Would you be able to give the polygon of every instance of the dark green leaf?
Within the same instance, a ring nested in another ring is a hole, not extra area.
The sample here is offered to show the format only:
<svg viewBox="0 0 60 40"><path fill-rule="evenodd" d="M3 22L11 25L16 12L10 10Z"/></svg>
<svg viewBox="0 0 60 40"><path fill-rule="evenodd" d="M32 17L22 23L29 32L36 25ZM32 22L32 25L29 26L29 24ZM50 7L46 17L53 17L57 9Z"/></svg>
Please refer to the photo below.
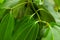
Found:
<svg viewBox="0 0 60 40"><path fill-rule="evenodd" d="M17 30L14 34L13 36L13 40L28 40L28 34L30 36L29 39L29 40L33 40L34 39L35 40L37 36L37 35L39 28L38 30L39 27L35 20L32 18L31 20L29 16L29 18L25 17L27 18L24 18L23 22L22 19L19 24L19 28ZM36 30L36 31L35 32L35 30ZM34 34L35 33L37 34ZM32 37L31 38L31 36L32 36Z"/></svg>
<svg viewBox="0 0 60 40"><path fill-rule="evenodd" d="M0 40L11 40L12 33L14 26L14 19L11 12L10 14L8 14L5 16L4 17L1 22L0 25L0 33L1 37L0 35Z"/></svg>

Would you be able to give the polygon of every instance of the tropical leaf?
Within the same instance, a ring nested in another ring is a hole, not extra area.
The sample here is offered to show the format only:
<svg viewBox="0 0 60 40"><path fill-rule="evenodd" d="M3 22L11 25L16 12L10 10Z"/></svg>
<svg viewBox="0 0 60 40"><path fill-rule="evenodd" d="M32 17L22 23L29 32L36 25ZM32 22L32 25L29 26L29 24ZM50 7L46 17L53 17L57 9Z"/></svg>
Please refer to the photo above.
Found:
<svg viewBox="0 0 60 40"><path fill-rule="evenodd" d="M20 27L15 32L13 36L13 40L28 40L28 35L32 36L32 37L29 37L30 39L29 40L33 40L34 39L35 40L37 36L38 30L40 30L38 29L39 28L38 24L36 22L34 19L30 19L30 17L24 17L23 19L25 19L25 20L22 20L19 22L19 25L16 25ZM32 34L29 33L31 32ZM36 32L36 34L34 34ZM33 36L33 34L35 35ZM35 30L37 30L35 31ZM35 37L33 38L33 37Z"/></svg>
<svg viewBox="0 0 60 40"><path fill-rule="evenodd" d="M42 40L60 40L59 36L60 38L60 27L56 25L55 26L50 28L48 33L47 33L46 37L42 38Z"/></svg>
<svg viewBox="0 0 60 40"><path fill-rule="evenodd" d="M46 9L43 10L42 9L40 13L41 15L41 20L49 22L54 22L55 21L53 17L51 16L53 15L50 15L49 11L48 14Z"/></svg>
<svg viewBox="0 0 60 40"><path fill-rule="evenodd" d="M0 24L0 33L1 37L0 35L0 40L11 40L12 33L14 26L14 19L12 15L12 13L5 15Z"/></svg>
<svg viewBox="0 0 60 40"><path fill-rule="evenodd" d="M60 38L60 12L59 14L60 9L59 11L60 5L59 6L60 2L59 4L60 1L58 0L0 0L0 40L60 40L59 36Z"/></svg>
<svg viewBox="0 0 60 40"><path fill-rule="evenodd" d="M54 10L54 6L51 4L46 0L45 0L44 5L45 3L44 7L48 10L55 20L55 21L59 26L60 24L59 25L60 22L60 18L59 13Z"/></svg>
<svg viewBox="0 0 60 40"><path fill-rule="evenodd" d="M0 19L3 18L3 17L5 13L4 13L6 9L0 9Z"/></svg>
<svg viewBox="0 0 60 40"><path fill-rule="evenodd" d="M5 0L5 2L4 3L0 5L1 8L9 9L14 6L16 5L17 6L18 5L19 7L20 4L25 2L25 0L24 1L20 0L11 0L13 1L9 0Z"/></svg>
<svg viewBox="0 0 60 40"><path fill-rule="evenodd" d="M21 18L24 13L25 7L25 5L20 6L19 8L19 6L13 9L13 15L15 18L19 17L17 18Z"/></svg>

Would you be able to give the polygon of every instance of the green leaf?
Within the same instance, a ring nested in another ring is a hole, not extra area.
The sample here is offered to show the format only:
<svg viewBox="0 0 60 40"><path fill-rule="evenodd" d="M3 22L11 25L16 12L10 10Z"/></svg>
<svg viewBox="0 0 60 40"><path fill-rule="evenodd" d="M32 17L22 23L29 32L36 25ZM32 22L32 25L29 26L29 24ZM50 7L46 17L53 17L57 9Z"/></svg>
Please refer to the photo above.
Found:
<svg viewBox="0 0 60 40"><path fill-rule="evenodd" d="M9 13L11 14L7 14L6 17L5 15L0 24L0 40L11 40L12 33L14 26L14 16L13 18L12 13Z"/></svg>
<svg viewBox="0 0 60 40"><path fill-rule="evenodd" d="M46 28L44 31L44 37L46 37L49 31L49 28Z"/></svg>
<svg viewBox="0 0 60 40"><path fill-rule="evenodd" d="M18 5L19 7L20 4L25 2L25 0L24 1L20 0L5 0L5 2L4 3L0 5L1 8L10 9L10 8Z"/></svg>
<svg viewBox="0 0 60 40"><path fill-rule="evenodd" d="M12 34L14 27L14 18L11 12L10 14L9 21L8 22L6 30L4 37L4 40L11 40L12 36Z"/></svg>
<svg viewBox="0 0 60 40"><path fill-rule="evenodd" d="M5 32L5 31L7 27L6 28L8 21L9 17L8 13L7 15L5 15L0 24L0 40L2 40L4 36Z"/></svg>
<svg viewBox="0 0 60 40"><path fill-rule="evenodd" d="M2 19L5 13L4 13L6 9L0 9L0 19Z"/></svg>
<svg viewBox="0 0 60 40"><path fill-rule="evenodd" d="M39 28L38 24L35 24L35 22L32 26L33 28L29 30L29 32L25 38L25 40L36 40Z"/></svg>
<svg viewBox="0 0 60 40"><path fill-rule="evenodd" d="M24 5L16 7L17 8L12 7L14 8L13 11L13 16L18 19L20 19L24 17L26 8L25 5L24 3Z"/></svg>
<svg viewBox="0 0 60 40"><path fill-rule="evenodd" d="M28 5L27 9L26 7L25 16L33 14L33 13L30 7Z"/></svg>
<svg viewBox="0 0 60 40"><path fill-rule="evenodd" d="M29 19L28 18L30 17L26 16L28 17L23 17L19 20L16 20L16 21L15 25L16 23L14 30L15 33L19 27L24 25L23 24L27 25L26 24L28 23L26 23Z"/></svg>
<svg viewBox="0 0 60 40"><path fill-rule="evenodd" d="M60 0L54 0L56 5L60 8Z"/></svg>
<svg viewBox="0 0 60 40"><path fill-rule="evenodd" d="M45 0L44 5L44 7L49 11L47 12L51 12L50 13L53 17L55 21L59 26L60 24L60 18L59 13L54 10L54 6L51 4L46 0Z"/></svg>
<svg viewBox="0 0 60 40"><path fill-rule="evenodd" d="M48 12L46 11L49 11L45 9L40 11L41 19L41 20L49 22L54 22L55 21L52 15Z"/></svg>
<svg viewBox="0 0 60 40"><path fill-rule="evenodd" d="M3 3L4 1L5 0L0 0L0 3Z"/></svg>
<svg viewBox="0 0 60 40"><path fill-rule="evenodd" d="M42 38L42 40L60 40L60 26L59 28L56 24L55 26L50 28L48 33L46 37Z"/></svg>
<svg viewBox="0 0 60 40"><path fill-rule="evenodd" d="M22 20L18 23L19 25L19 27L15 32L13 36L13 39L11 40L28 40L28 34L30 36L29 39L29 40L33 40L34 39L35 40L37 36L38 31L39 29L38 30L39 27L35 20L32 18L31 20L29 16L28 18L26 17L22 18L24 19L22 22ZM17 26L16 25L16 27L17 27ZM36 31L35 32L35 30L36 30ZM35 33L37 34L34 34ZM31 38L31 36L32 36L32 37Z"/></svg>

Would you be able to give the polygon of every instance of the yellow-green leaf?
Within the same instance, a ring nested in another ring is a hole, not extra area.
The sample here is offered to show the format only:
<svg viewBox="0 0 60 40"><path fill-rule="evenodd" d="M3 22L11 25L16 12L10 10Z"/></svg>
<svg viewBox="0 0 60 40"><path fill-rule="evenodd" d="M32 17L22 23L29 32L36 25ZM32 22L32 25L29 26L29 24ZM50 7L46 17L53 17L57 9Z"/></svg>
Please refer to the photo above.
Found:
<svg viewBox="0 0 60 40"><path fill-rule="evenodd" d="M0 0L0 3L3 3L4 1L5 0Z"/></svg>

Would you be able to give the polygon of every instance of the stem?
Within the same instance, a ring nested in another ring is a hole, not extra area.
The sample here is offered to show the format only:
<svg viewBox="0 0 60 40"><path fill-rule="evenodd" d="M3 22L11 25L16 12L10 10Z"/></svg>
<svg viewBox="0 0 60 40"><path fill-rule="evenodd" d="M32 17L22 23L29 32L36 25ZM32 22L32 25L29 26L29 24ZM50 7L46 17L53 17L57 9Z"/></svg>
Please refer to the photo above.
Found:
<svg viewBox="0 0 60 40"><path fill-rule="evenodd" d="M39 20L40 23L41 21L40 17L38 13L35 9L33 5L33 3L31 3L31 4L33 8L33 9L37 15Z"/></svg>
<svg viewBox="0 0 60 40"><path fill-rule="evenodd" d="M36 11L33 5L33 2L32 4L31 2L33 9L37 15L39 20L39 22L45 23L50 29L51 27L51 26L48 22L44 21L42 21L39 14L38 15L38 11L40 11L40 9L39 9Z"/></svg>
<svg viewBox="0 0 60 40"><path fill-rule="evenodd" d="M13 10L14 9L10 9L10 14L12 14Z"/></svg>

